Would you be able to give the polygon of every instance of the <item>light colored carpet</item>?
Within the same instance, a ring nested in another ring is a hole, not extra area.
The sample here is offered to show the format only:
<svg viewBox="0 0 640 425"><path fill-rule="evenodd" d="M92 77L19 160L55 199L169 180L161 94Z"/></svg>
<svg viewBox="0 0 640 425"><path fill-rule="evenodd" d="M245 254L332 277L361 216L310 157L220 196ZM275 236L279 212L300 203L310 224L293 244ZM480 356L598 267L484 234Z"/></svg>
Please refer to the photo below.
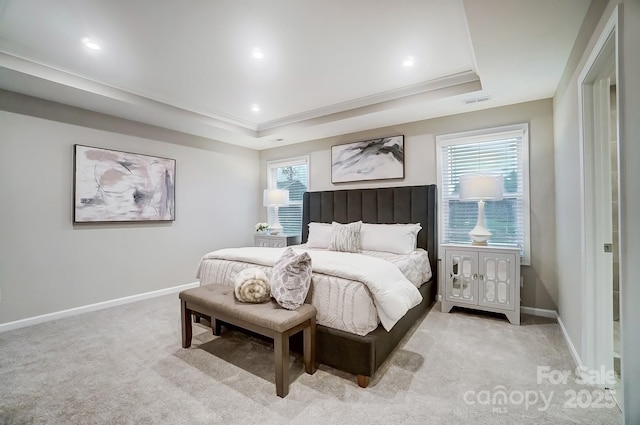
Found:
<svg viewBox="0 0 640 425"><path fill-rule="evenodd" d="M355 377L321 365L315 375L305 375L300 357L291 355L291 385L289 395L282 400L275 393L272 345L230 330L215 338L205 326L194 325L194 343L190 349L181 349L179 302L175 294L11 331L0 333L0 424L388 424L622 424L620 409L594 406L600 390L575 383L574 374L563 384L552 385L547 378L538 383L537 366L548 366L550 371L573 371L574 367L557 322L523 315L523 326L512 326L503 318L457 310L444 315L437 304L402 342L365 390L356 386ZM535 392L538 402L527 406L522 397L532 400ZM500 392L507 393L506 403L498 404ZM552 400L546 409L540 395Z"/></svg>

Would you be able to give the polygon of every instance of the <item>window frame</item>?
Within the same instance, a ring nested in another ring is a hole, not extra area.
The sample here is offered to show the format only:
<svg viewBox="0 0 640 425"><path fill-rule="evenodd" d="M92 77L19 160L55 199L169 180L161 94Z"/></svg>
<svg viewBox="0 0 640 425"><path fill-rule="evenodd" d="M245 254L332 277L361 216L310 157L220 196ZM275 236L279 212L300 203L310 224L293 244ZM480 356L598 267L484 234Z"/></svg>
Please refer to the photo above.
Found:
<svg viewBox="0 0 640 425"><path fill-rule="evenodd" d="M309 190L310 184L310 159L308 155L274 160L270 160L266 162L266 188L269 189L277 188L277 175L274 171L279 168L301 165L306 165L307 169L307 191ZM272 208L267 208L267 220L270 224L272 222L273 210ZM289 206L294 205L299 205L302 209L303 202L302 200L298 201L290 201ZM302 221L299 225L302 226ZM299 232L302 233L302 228Z"/></svg>
<svg viewBox="0 0 640 425"><path fill-rule="evenodd" d="M530 203L530 178L529 155L529 123L516 124L440 135L436 135L436 160L438 184L441 190L438 191L438 201L441 206L438 210L438 219L441 224L438 228L438 236L439 244L443 244L444 204L444 189L442 157L442 148L454 145L468 145L496 140L509 135L517 134L522 140L522 175L523 186L522 190L523 212L523 252L521 256L521 265L531 265L530 228L530 218L531 214Z"/></svg>

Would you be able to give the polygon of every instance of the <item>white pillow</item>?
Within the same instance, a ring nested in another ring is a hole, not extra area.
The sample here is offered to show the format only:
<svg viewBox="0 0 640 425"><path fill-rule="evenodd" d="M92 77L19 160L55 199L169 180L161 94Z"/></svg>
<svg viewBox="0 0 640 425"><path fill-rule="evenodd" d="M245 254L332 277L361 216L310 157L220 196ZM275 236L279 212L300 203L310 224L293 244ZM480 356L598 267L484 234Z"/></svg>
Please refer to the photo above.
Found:
<svg viewBox="0 0 640 425"><path fill-rule="evenodd" d="M417 246L417 235L421 228L420 223L410 224L377 224L363 223L361 230L361 250L389 252L399 254L407 254L415 250Z"/></svg>
<svg viewBox="0 0 640 425"><path fill-rule="evenodd" d="M309 232L307 242L307 246L310 248L315 248L328 249L331 242L332 232L332 225L328 223L322 223L312 222L308 224Z"/></svg>

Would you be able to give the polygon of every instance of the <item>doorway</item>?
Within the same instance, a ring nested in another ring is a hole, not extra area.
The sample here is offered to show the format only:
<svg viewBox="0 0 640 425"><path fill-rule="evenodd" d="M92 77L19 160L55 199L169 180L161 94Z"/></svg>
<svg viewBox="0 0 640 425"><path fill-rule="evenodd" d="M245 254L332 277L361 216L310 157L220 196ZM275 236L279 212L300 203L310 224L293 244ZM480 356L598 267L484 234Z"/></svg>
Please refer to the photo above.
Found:
<svg viewBox="0 0 640 425"><path fill-rule="evenodd" d="M613 293L612 297L613 317L613 365L617 381L619 384L621 375L620 362L621 364L620 326L619 257L619 232L618 207L619 203L618 192L618 160L617 113L617 86L614 74L610 79L610 113L611 117L610 124L610 150L611 183L612 205L611 203L612 218L612 275Z"/></svg>
<svg viewBox="0 0 640 425"><path fill-rule="evenodd" d="M618 403L622 409L622 398L620 380L620 333L619 290L618 232L620 231L618 217L618 177L619 145L617 141L618 118L617 69L617 14L614 12L581 73L579 92L581 116L582 193L584 202L582 255L586 268L584 276L583 315L585 325L583 335L583 366L591 370L617 371L617 379L613 382L603 378L600 386L611 390Z"/></svg>

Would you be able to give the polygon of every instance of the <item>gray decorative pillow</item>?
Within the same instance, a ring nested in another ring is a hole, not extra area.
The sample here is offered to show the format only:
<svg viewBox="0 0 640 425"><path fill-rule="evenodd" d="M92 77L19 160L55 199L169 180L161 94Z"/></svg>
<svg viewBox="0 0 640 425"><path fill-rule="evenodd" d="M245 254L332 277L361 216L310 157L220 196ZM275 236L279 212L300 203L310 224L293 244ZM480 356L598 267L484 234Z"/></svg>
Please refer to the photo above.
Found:
<svg viewBox="0 0 640 425"><path fill-rule="evenodd" d="M292 248L288 247L272 269L270 280L271 288L271 295L281 307L290 310L294 310L303 305L310 287L312 270L311 265L311 259L308 253L305 252L297 256Z"/></svg>
<svg viewBox="0 0 640 425"><path fill-rule="evenodd" d="M362 221L346 224L342 224L335 222L332 223L332 231L331 242L328 249L335 251L348 252L359 252L361 243L360 231L362 225Z"/></svg>

